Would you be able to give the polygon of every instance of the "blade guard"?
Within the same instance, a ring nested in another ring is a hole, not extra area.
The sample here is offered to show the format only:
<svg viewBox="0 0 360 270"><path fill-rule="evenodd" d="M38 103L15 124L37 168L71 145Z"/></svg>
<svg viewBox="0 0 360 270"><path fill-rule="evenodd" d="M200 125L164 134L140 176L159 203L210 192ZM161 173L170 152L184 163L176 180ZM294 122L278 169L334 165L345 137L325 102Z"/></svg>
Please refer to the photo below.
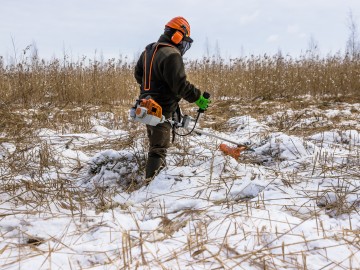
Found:
<svg viewBox="0 0 360 270"><path fill-rule="evenodd" d="M244 146L230 147L227 145L222 143L221 145L220 143L220 149L223 153L232 157L236 159L238 159L240 156L241 152L248 150L248 147Z"/></svg>

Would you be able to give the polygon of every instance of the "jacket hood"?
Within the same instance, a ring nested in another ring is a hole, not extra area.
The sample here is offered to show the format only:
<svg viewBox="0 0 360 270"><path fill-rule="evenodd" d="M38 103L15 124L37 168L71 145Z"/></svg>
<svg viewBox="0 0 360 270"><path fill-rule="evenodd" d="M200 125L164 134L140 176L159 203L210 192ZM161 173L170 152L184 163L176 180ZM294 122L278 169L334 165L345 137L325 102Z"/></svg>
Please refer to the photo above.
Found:
<svg viewBox="0 0 360 270"><path fill-rule="evenodd" d="M163 34L159 37L158 42L167 43L172 45L176 47L178 46L172 42L170 37L164 34Z"/></svg>

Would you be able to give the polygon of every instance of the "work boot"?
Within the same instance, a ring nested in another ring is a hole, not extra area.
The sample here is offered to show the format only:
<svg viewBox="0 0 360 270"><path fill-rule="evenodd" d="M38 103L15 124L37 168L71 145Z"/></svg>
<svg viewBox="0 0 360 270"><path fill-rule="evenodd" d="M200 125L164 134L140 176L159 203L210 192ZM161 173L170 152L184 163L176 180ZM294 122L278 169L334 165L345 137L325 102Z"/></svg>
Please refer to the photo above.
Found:
<svg viewBox="0 0 360 270"><path fill-rule="evenodd" d="M151 179L156 175L158 174L161 169L165 166L165 163L163 159L159 157L148 157L146 165L145 179Z"/></svg>

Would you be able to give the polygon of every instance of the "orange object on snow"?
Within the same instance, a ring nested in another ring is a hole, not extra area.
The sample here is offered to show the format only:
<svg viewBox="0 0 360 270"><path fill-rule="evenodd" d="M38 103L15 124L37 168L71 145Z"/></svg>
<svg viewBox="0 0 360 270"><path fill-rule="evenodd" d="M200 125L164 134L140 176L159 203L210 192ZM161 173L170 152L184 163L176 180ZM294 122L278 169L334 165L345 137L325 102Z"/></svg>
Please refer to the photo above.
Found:
<svg viewBox="0 0 360 270"><path fill-rule="evenodd" d="M220 150L226 154L231 156L236 159L238 159L240 157L240 153L248 149L248 148L249 147L245 146L229 147L228 145L224 144L220 144Z"/></svg>

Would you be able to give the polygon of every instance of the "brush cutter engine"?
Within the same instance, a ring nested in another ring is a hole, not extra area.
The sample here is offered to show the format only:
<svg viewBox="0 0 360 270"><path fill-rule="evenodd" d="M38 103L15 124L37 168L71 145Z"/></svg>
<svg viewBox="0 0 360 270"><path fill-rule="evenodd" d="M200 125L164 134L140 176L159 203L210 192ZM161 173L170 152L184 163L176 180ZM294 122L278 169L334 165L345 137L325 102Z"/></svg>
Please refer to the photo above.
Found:
<svg viewBox="0 0 360 270"><path fill-rule="evenodd" d="M130 110L130 116L134 121L142 123L147 125L156 126L157 124L165 122L165 118L162 114L162 108L159 104L149 97L145 98L147 99L143 99L137 100L136 104Z"/></svg>

